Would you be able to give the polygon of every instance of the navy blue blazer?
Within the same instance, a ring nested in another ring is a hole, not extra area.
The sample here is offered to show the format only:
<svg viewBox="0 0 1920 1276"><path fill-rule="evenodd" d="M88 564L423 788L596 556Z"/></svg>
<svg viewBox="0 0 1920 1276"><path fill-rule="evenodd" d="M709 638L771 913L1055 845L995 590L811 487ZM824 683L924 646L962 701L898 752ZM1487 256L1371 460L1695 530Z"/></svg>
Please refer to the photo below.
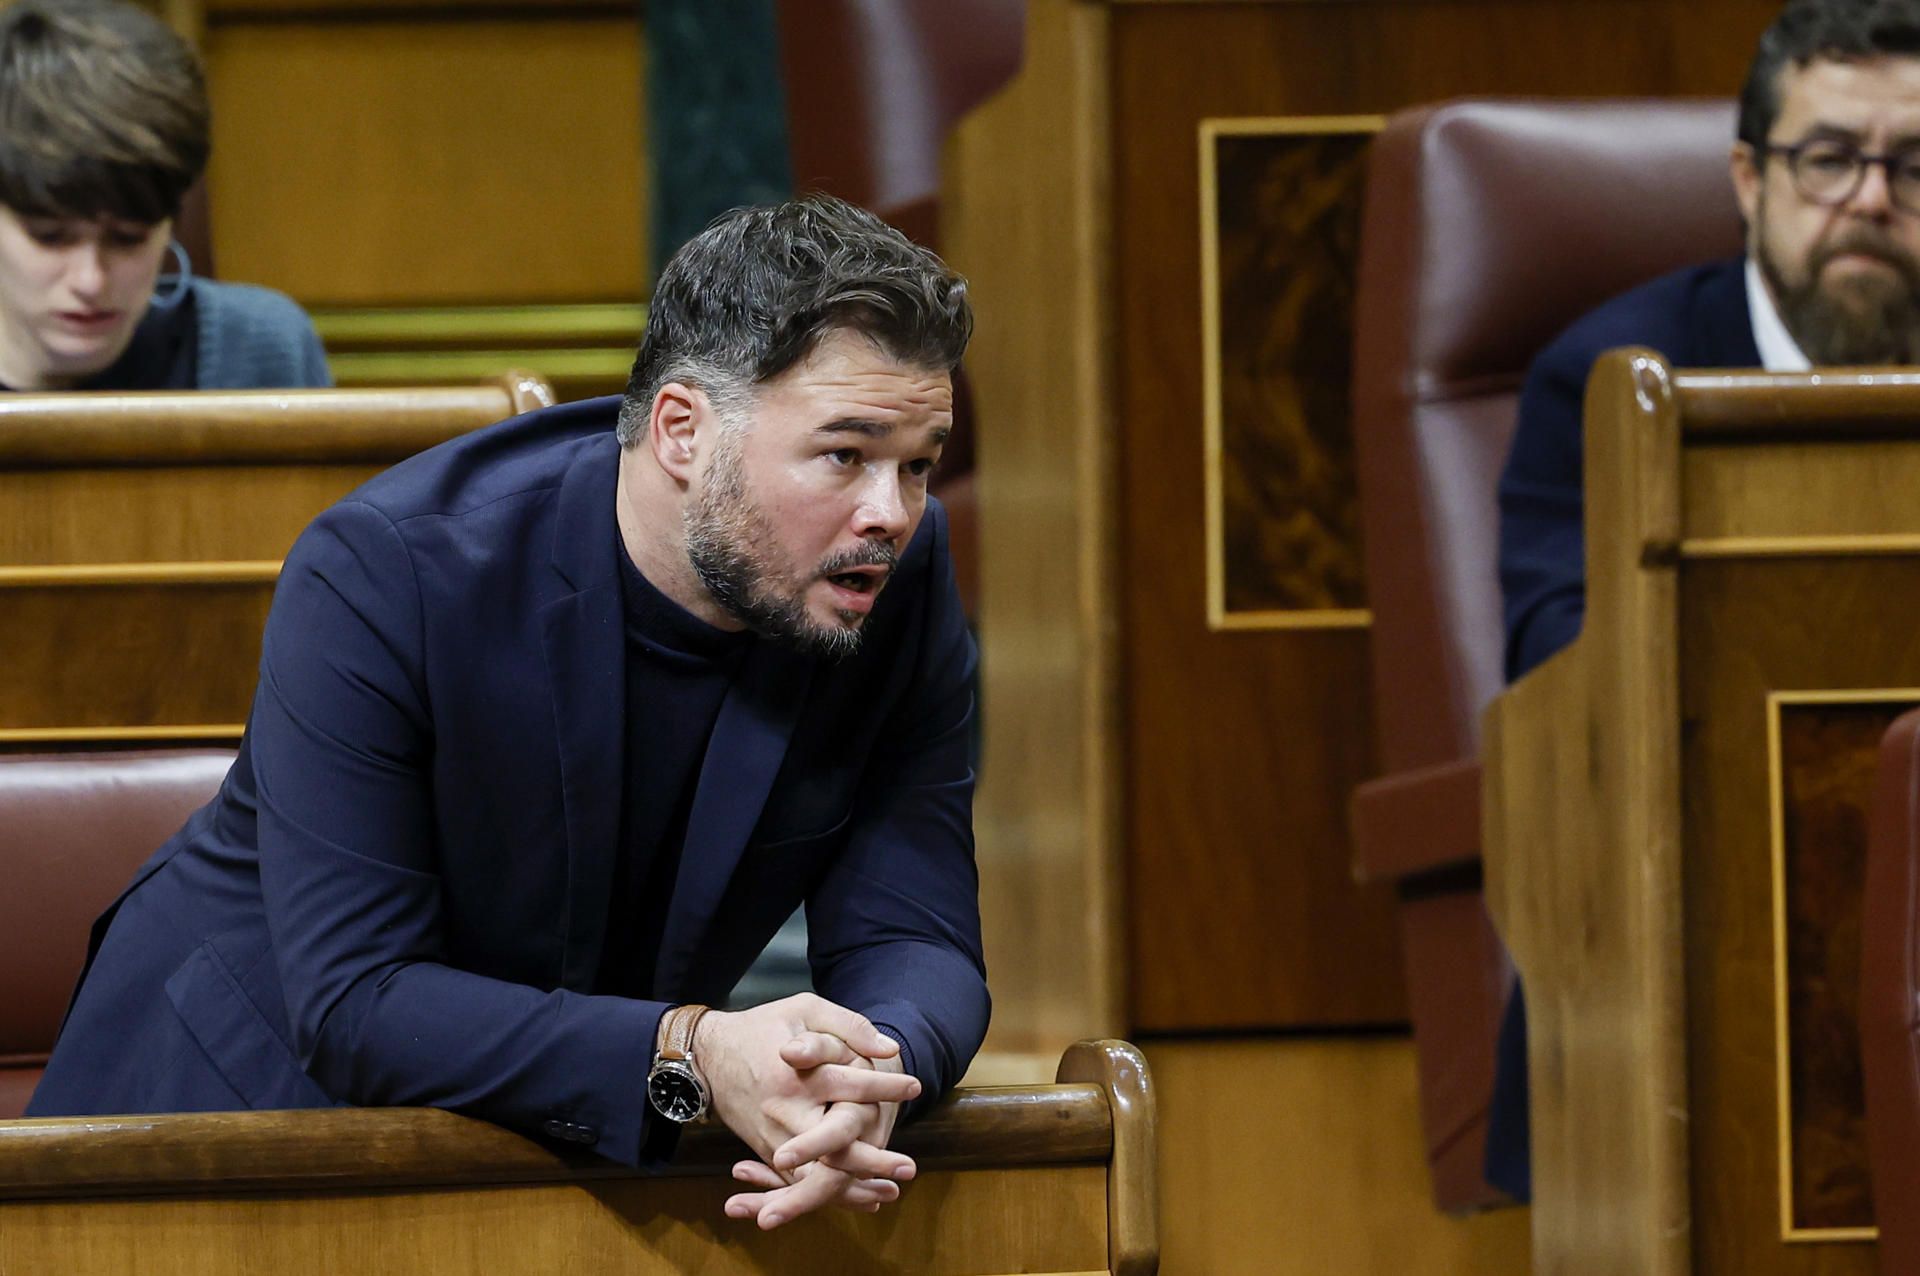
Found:
<svg viewBox="0 0 1920 1276"><path fill-rule="evenodd" d="M1676 271L1619 296L1580 319L1535 358L1523 387L1515 436L1499 486L1500 518L1499 567L1505 610L1505 669L1511 682L1577 638L1585 611L1582 402L1591 367L1603 352L1624 346L1649 346L1680 367L1760 367L1745 289L1745 257ZM1490 1109L1485 1171L1488 1181L1520 1200L1531 1199L1525 1001L1517 990L1510 999L1496 1047L1496 1078Z"/></svg>
<svg viewBox="0 0 1920 1276"><path fill-rule="evenodd" d="M1753 337L1744 279L1745 257L1672 272L1616 298L1576 322L1533 360L1522 392L1515 434L1499 487L1500 519L1499 566L1505 609L1505 669L1511 682L1577 637L1584 612L1583 446L1582 413L1586 383L1594 362L1607 350L1634 345L1651 347L1680 367L1759 367L1761 362Z"/></svg>
<svg viewBox="0 0 1920 1276"><path fill-rule="evenodd" d="M642 1084L667 1003L721 1000L784 919L805 900L816 989L893 1032L928 1102L957 1082L983 1037L989 1012L979 934L968 755L974 651L951 577L945 516L934 501L868 621L859 655L829 663L755 643L721 708L699 777L651 1001L592 995L606 927L624 772L624 638L615 511L617 398L540 410L434 448L378 477L317 518L289 553L267 622L257 691L240 753L219 794L162 847L96 925L87 967L30 1115L363 1105L435 1105L584 1144L636 1164L649 1119Z"/></svg>

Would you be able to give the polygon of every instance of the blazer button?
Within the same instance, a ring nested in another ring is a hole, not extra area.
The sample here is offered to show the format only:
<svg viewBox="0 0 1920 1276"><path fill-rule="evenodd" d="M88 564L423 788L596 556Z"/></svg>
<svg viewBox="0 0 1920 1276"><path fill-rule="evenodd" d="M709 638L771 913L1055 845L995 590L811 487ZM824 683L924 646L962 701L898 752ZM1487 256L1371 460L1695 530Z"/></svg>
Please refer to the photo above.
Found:
<svg viewBox="0 0 1920 1276"><path fill-rule="evenodd" d="M543 1132L550 1137L563 1141L589 1146L598 1142L598 1132L594 1128L550 1118L542 1126Z"/></svg>

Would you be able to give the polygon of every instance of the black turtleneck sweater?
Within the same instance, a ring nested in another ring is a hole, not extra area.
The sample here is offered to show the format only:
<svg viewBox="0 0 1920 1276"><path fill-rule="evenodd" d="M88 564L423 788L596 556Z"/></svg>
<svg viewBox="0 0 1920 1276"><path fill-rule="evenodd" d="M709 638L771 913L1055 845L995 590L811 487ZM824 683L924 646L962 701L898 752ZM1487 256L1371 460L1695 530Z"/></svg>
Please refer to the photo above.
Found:
<svg viewBox="0 0 1920 1276"><path fill-rule="evenodd" d="M622 545L616 549L621 569L626 638L625 717L626 778L606 941L596 984L596 992L651 999L660 945L682 854L690 810L709 739L723 700L754 637L750 631L728 632L708 625L662 594L635 566Z"/></svg>

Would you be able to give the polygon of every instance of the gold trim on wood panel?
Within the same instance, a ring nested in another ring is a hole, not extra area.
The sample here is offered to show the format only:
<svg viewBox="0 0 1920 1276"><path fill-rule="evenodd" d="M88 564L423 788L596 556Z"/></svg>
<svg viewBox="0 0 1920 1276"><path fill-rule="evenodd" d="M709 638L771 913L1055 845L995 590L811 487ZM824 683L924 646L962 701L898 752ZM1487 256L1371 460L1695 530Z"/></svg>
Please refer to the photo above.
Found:
<svg viewBox="0 0 1920 1276"><path fill-rule="evenodd" d="M1365 628L1371 625L1371 611L1362 609L1298 609L1228 613L1225 603L1224 503L1222 417L1220 303L1216 139L1225 136L1372 134L1384 128L1387 118L1376 115L1203 118L1198 125L1203 357L1203 453L1207 624L1210 630L1259 630Z"/></svg>
<svg viewBox="0 0 1920 1276"><path fill-rule="evenodd" d="M432 384L496 376L507 367L530 367L551 380L625 382L646 322L647 306L639 303L588 303L578 304L339 309L318 311L314 317L336 379L342 384L375 385Z"/></svg>
<svg viewBox="0 0 1920 1276"><path fill-rule="evenodd" d="M1920 687L1908 688L1824 689L1771 692L1768 696L1770 712L1774 704L1788 705L1839 704L1882 704L1920 703Z"/></svg>
<svg viewBox="0 0 1920 1276"><path fill-rule="evenodd" d="M1377 133L1385 127L1387 116L1357 113L1353 115L1247 117L1219 117L1202 119L1199 124L1201 140L1205 142L1219 136L1319 135L1345 133Z"/></svg>
<svg viewBox="0 0 1920 1276"><path fill-rule="evenodd" d="M1852 1228L1791 1229L1784 1232L1782 1238L1784 1242L1800 1244L1813 1243L1873 1243L1879 1240L1879 1231L1877 1227L1856 1227Z"/></svg>
<svg viewBox="0 0 1920 1276"><path fill-rule="evenodd" d="M274 583L282 568L279 560L80 564L0 567L0 588L80 588L162 584L181 585Z"/></svg>
<svg viewBox="0 0 1920 1276"><path fill-rule="evenodd" d="M624 380L630 375L635 349L624 347L580 349L559 347L548 349L516 348L510 349L345 352L328 354L328 362L337 381L344 385L410 385L472 380L496 376L510 368L529 368L547 380Z"/></svg>
<svg viewBox="0 0 1920 1276"><path fill-rule="evenodd" d="M1825 704L1920 704L1920 688L1867 688L1769 692L1766 701L1771 856L1776 1072L1776 1116L1781 1240L1796 1243L1841 1243L1878 1241L1878 1227L1800 1228L1795 1226L1792 1175L1792 1128L1788 983L1785 842L1785 788L1781 717L1783 706Z"/></svg>
<svg viewBox="0 0 1920 1276"><path fill-rule="evenodd" d="M1373 620L1369 609L1317 609L1293 611L1269 610L1212 614L1210 607L1209 628L1219 631L1297 629L1315 629L1368 628Z"/></svg>
<svg viewBox="0 0 1920 1276"><path fill-rule="evenodd" d="M0 744L110 743L119 741L145 743L157 741L239 741L244 733L244 724L223 723L140 726L0 728Z"/></svg>
<svg viewBox="0 0 1920 1276"><path fill-rule="evenodd" d="M1784 767L1779 693L1769 693L1766 704L1767 756L1770 827L1770 863L1773 943L1775 1028L1777 1169L1781 1235L1784 1239L1795 1231L1793 1220L1791 1109L1789 1065L1788 995L1785 953L1786 932L1784 824Z"/></svg>
<svg viewBox="0 0 1920 1276"><path fill-rule="evenodd" d="M1682 559L1766 558L1875 555L1884 556L1920 554L1920 533L1894 533L1890 534L1838 534L1795 536L1740 536L1684 538L1679 542L1679 554Z"/></svg>
<svg viewBox="0 0 1920 1276"><path fill-rule="evenodd" d="M625 343L636 346L646 322L647 306L639 303L608 303L604 304L339 309L314 311L315 327L324 342L331 346L391 346L433 342L460 345L554 343L577 346Z"/></svg>

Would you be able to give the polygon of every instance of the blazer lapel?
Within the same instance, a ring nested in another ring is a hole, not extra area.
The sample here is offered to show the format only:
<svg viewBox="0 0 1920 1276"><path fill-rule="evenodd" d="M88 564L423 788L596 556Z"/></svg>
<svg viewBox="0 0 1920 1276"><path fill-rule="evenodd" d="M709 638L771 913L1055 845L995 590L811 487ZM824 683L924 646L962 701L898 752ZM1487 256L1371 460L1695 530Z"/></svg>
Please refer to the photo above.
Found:
<svg viewBox="0 0 1920 1276"><path fill-rule="evenodd" d="M811 682L813 662L763 642L756 645L723 702L702 763L660 953L655 993L664 996L687 987L690 965L759 818L781 766Z"/></svg>
<svg viewBox="0 0 1920 1276"><path fill-rule="evenodd" d="M614 505L619 449L610 434L592 441L568 470L559 497L553 558L554 567L576 591L546 605L541 618L557 735L567 846L568 884L561 985L576 991L589 991L596 977L606 926L617 840L624 761L625 642Z"/></svg>
<svg viewBox="0 0 1920 1276"><path fill-rule="evenodd" d="M1700 288L1696 307L1695 348L1689 357L1696 366L1742 368L1763 366L1757 345L1746 287L1745 257L1741 257L1718 271Z"/></svg>

